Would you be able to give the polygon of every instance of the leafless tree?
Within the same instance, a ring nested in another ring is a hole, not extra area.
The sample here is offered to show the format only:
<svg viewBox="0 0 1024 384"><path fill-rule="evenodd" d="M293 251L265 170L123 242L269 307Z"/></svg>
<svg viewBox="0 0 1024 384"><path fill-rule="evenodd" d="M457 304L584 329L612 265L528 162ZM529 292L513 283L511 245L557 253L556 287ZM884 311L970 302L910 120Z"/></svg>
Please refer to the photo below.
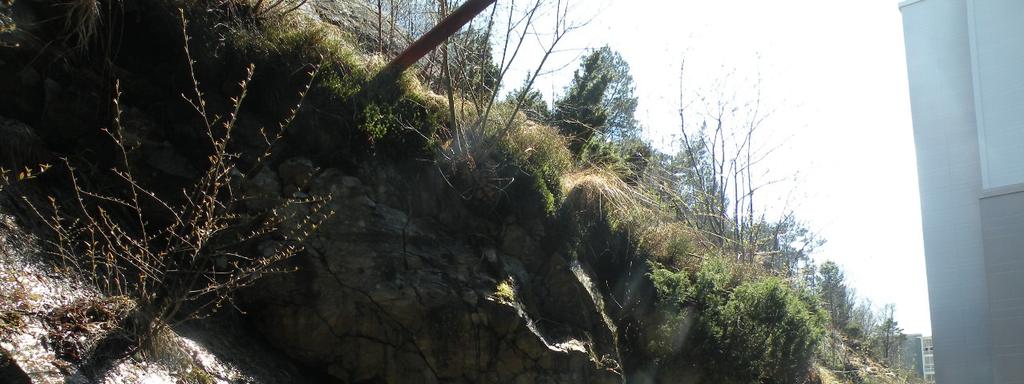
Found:
<svg viewBox="0 0 1024 384"><path fill-rule="evenodd" d="M737 260L749 262L759 261L772 270L794 277L799 270L799 262L822 243L798 221L791 210L783 209L780 217L769 217L756 199L761 189L782 181L778 179L771 180L764 163L777 148L767 141L762 133L765 123L773 111L765 106L762 98L760 77L747 87L743 95L731 90L726 79L735 77L735 73L729 73L706 89L688 88L684 62L680 70L679 114L681 138L680 162L684 164L682 188L683 202L679 206L682 218L722 249L731 251Z"/></svg>

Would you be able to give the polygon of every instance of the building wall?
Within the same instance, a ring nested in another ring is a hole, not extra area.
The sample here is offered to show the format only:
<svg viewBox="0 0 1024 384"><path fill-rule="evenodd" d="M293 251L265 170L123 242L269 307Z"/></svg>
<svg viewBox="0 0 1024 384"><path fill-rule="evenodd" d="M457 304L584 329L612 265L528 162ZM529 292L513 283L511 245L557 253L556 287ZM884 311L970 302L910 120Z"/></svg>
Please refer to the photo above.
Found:
<svg viewBox="0 0 1024 384"><path fill-rule="evenodd" d="M977 383L1024 384L1024 0L913 0L902 3L915 137L917 150L933 330L936 377L938 383Z"/></svg>
<svg viewBox="0 0 1024 384"><path fill-rule="evenodd" d="M981 169L976 122L966 0L921 0L902 3L913 122L917 155L931 317L937 382L949 384L976 383L992 383L991 342L989 328L988 289L982 240L979 197L982 191Z"/></svg>
<svg viewBox="0 0 1024 384"><path fill-rule="evenodd" d="M988 192L981 200L981 208L983 240L986 253L991 314L992 352L993 358L995 383L1024 383L1024 188L1014 188Z"/></svg>
<svg viewBox="0 0 1024 384"><path fill-rule="evenodd" d="M983 187L987 189L1007 186L1024 182L1024 80L1024 0L967 0L969 34L970 34L977 123L981 144L981 152Z"/></svg>
<svg viewBox="0 0 1024 384"><path fill-rule="evenodd" d="M980 198L983 245L985 253L989 300L993 371L995 383L1024 384L1024 183L1024 78L1024 0L968 0L968 19L972 50L972 63L984 189Z"/></svg>
<svg viewBox="0 0 1024 384"><path fill-rule="evenodd" d="M913 373L916 377L924 378L924 358L923 354L924 348L922 335L918 334L914 334L908 335L903 344L903 349L901 357L903 368Z"/></svg>

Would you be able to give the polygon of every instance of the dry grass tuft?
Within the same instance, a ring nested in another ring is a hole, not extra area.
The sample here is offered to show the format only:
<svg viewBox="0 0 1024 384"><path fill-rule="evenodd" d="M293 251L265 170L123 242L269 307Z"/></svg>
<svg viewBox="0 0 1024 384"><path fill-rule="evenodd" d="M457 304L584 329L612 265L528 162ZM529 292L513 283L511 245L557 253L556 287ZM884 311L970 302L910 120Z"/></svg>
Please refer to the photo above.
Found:
<svg viewBox="0 0 1024 384"><path fill-rule="evenodd" d="M565 175L562 179L562 193L567 196L574 194L582 198L586 204L597 209L599 213L609 215L609 218L621 223L632 223L644 220L659 220L664 218L662 213L655 209L657 203L640 189L630 185L621 179L618 174L608 169L597 167L593 167Z"/></svg>
<svg viewBox="0 0 1024 384"><path fill-rule="evenodd" d="M90 42L98 31L101 20L100 5L98 0L65 0L57 4L63 9L65 24L65 42L73 49L79 51L86 51Z"/></svg>
<svg viewBox="0 0 1024 384"><path fill-rule="evenodd" d="M57 356L68 361L81 362L92 354L92 350L96 347L96 342L110 332L119 330L121 323L134 308L134 302L129 298L121 296L100 299L90 298L78 300L67 305L56 308L45 316L45 320L50 330L49 335L50 342Z"/></svg>
<svg viewBox="0 0 1024 384"><path fill-rule="evenodd" d="M619 173L607 168L592 167L587 169L565 175L562 179L563 194L573 200L572 204L607 218L612 225L627 232L637 246L653 257L655 261L674 264L681 268L693 258L698 258L714 249L694 230L665 210L659 199L641 186L632 185L623 180Z"/></svg>

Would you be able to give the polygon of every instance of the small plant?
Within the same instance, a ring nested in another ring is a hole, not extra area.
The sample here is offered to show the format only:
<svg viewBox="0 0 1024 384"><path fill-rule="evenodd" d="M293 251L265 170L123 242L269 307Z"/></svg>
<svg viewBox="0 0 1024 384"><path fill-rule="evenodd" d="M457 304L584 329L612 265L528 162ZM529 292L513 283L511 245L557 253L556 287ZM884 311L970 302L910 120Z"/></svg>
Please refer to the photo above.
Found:
<svg viewBox="0 0 1024 384"><path fill-rule="evenodd" d="M511 277L501 281L496 287L494 295L495 299L501 303L510 304L515 303L516 294L515 293L514 282Z"/></svg>
<svg viewBox="0 0 1024 384"><path fill-rule="evenodd" d="M52 167L48 164L41 164L32 168L26 167L22 170L16 173L0 167L0 191L2 191L13 183L33 179L45 172Z"/></svg>
<svg viewBox="0 0 1024 384"><path fill-rule="evenodd" d="M188 370L178 376L177 384L214 384L218 382L210 373L194 365L187 368Z"/></svg>

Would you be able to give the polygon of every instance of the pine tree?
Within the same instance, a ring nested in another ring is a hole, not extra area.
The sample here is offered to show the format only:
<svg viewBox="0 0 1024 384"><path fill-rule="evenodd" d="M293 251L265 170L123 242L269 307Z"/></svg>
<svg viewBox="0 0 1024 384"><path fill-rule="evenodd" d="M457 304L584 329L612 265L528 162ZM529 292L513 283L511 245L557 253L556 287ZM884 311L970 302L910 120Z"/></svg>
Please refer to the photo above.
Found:
<svg viewBox="0 0 1024 384"><path fill-rule="evenodd" d="M554 103L553 119L563 134L571 138L570 146L577 155L586 144L596 137L617 142L627 138L634 138L638 136L638 125L635 119L635 111L637 104L632 77L629 73L629 66L618 53L605 46L592 52L581 60L580 68L575 71L572 82L561 99Z"/></svg>

